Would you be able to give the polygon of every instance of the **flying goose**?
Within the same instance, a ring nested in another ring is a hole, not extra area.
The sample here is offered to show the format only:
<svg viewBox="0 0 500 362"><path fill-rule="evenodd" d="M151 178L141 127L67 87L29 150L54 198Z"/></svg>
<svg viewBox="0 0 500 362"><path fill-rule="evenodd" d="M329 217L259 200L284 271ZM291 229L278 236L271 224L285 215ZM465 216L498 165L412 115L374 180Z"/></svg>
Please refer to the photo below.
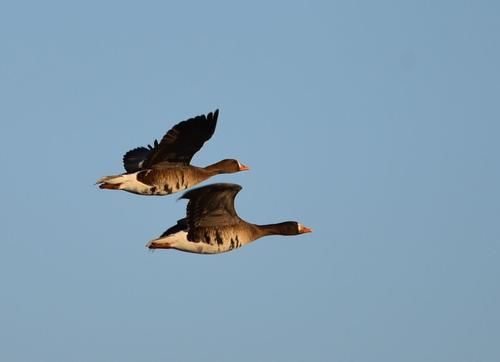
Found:
<svg viewBox="0 0 500 362"><path fill-rule="evenodd" d="M205 167L197 167L189 164L193 155L200 150L204 143L211 138L215 130L219 112L218 108L215 112L197 116L181 122L176 125L165 134L159 144L155 139L153 146L135 148L127 152L123 157L123 162L126 172L120 175L106 176L99 179L96 183L102 189L122 190L141 195L166 195L187 189L215 175L225 173L231 173L248 170L248 167L233 159L226 159Z"/></svg>
<svg viewBox="0 0 500 362"><path fill-rule="evenodd" d="M203 254L213 254L227 252L247 244L259 238L270 235L296 235L313 231L294 220L275 224L259 225L249 223L241 219L237 214L234 207L234 200L237 193L242 189L241 185L225 183L216 183L191 190L183 194L182 199L188 199L186 217L182 219L163 233L160 237L149 242L146 246L150 249L175 249L187 252Z"/></svg>

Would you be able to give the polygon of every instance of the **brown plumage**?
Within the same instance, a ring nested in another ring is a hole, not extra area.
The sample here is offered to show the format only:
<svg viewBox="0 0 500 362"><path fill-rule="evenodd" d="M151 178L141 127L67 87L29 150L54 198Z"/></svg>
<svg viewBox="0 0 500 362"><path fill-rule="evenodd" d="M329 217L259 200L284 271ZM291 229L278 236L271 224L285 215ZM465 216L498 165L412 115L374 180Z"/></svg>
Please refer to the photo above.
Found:
<svg viewBox="0 0 500 362"><path fill-rule="evenodd" d="M181 198L189 200L185 218L181 219L158 238L147 244L149 249L168 249L172 248L193 253L212 254L226 252L242 246L264 236L271 235L296 235L313 231L312 230L294 221L289 221L275 224L259 225L249 223L240 218L235 211L234 204L235 195L243 188L238 184L218 183L191 190L185 193Z"/></svg>
<svg viewBox="0 0 500 362"><path fill-rule="evenodd" d="M215 175L223 173L231 173L248 170L248 167L233 159L226 159L205 167L197 167L190 164L193 155L200 150L204 143L212 137L216 127L219 111L217 110L206 115L202 115L180 122L167 132L159 143L155 139L153 146L141 147L128 151L123 157L123 162L126 173L119 175L101 177L97 182L101 189L111 189L122 190L143 195L166 195L187 189Z"/></svg>

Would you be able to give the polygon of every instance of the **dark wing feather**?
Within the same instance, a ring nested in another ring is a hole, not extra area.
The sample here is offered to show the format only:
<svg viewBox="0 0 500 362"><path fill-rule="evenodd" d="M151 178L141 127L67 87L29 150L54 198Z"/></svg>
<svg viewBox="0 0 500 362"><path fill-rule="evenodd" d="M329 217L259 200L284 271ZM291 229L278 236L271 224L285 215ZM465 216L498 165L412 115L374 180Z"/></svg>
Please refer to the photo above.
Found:
<svg viewBox="0 0 500 362"><path fill-rule="evenodd" d="M182 219L178 220L176 225L173 226L166 230L160 237L165 237L169 235L174 234L181 231L187 231L188 226L186 217Z"/></svg>
<svg viewBox="0 0 500 362"><path fill-rule="evenodd" d="M156 142L144 163L142 168L149 168L161 162L189 164L194 154L201 149L204 143L210 139L215 131L219 111L218 108L215 112L211 112L206 115L200 115L181 122L176 125L166 133L159 144Z"/></svg>
<svg viewBox="0 0 500 362"><path fill-rule="evenodd" d="M123 161L124 167L127 173L132 173L141 170L145 160L146 160L152 149L152 146L147 146L150 148L143 147L139 147L129 151L123 156Z"/></svg>
<svg viewBox="0 0 500 362"><path fill-rule="evenodd" d="M239 223L241 219L238 216L234 207L234 201L236 194L240 191L242 187L236 184L221 183L217 183L191 190L185 193L181 198L189 200L187 207L187 218L189 233L195 232L195 228L224 226L233 225Z"/></svg>

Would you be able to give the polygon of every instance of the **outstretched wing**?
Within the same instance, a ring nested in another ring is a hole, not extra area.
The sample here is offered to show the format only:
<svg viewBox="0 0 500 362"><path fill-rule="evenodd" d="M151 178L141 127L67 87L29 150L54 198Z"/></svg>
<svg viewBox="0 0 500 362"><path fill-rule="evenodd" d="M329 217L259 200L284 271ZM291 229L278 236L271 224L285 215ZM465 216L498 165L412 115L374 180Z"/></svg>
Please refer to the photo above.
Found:
<svg viewBox="0 0 500 362"><path fill-rule="evenodd" d="M234 207L234 201L236 194L242 189L241 185L225 183L216 183L188 191L181 198L189 200L187 207L187 218L189 233L194 232L198 228L213 227L233 225L239 223L240 219L237 214Z"/></svg>
<svg viewBox="0 0 500 362"><path fill-rule="evenodd" d="M126 153L123 157L123 161L124 167L127 173L131 173L136 172L144 168L144 163L153 149L153 146L149 145L146 147L139 147L131 150ZM155 141L155 147L159 144Z"/></svg>
<svg viewBox="0 0 500 362"><path fill-rule="evenodd" d="M205 142L211 138L215 130L219 112L218 108L215 112L211 112L206 115L200 115L181 122L176 125L166 133L159 144L155 139L153 146L143 147L137 148L126 153L123 158L124 166L127 172L135 172L143 169L150 168L159 163L184 164L189 164L194 154L199 151Z"/></svg>

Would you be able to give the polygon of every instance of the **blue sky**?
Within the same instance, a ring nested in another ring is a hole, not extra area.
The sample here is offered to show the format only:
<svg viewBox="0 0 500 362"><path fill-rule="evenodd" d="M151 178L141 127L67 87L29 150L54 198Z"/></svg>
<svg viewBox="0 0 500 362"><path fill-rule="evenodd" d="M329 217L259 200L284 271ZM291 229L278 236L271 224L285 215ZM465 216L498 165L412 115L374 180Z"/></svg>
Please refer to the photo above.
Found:
<svg viewBox="0 0 500 362"><path fill-rule="evenodd" d="M499 118L500 70L500 6L494 1L402 1L182 2L18 2L0 4L0 131L2 250L0 254L0 359L7 361L372 361L500 361L500 267ZM129 149L152 142L180 120L221 108L216 134L192 160L198 166L231 157L251 166L252 171L213 179L243 185L235 203L241 217L260 224L295 219L314 229L314 233L296 237L270 237L228 254L203 256L170 251L148 252L143 246L183 215L186 203L173 197L145 197L97 189L92 183L101 176L121 172L121 156Z"/></svg>

